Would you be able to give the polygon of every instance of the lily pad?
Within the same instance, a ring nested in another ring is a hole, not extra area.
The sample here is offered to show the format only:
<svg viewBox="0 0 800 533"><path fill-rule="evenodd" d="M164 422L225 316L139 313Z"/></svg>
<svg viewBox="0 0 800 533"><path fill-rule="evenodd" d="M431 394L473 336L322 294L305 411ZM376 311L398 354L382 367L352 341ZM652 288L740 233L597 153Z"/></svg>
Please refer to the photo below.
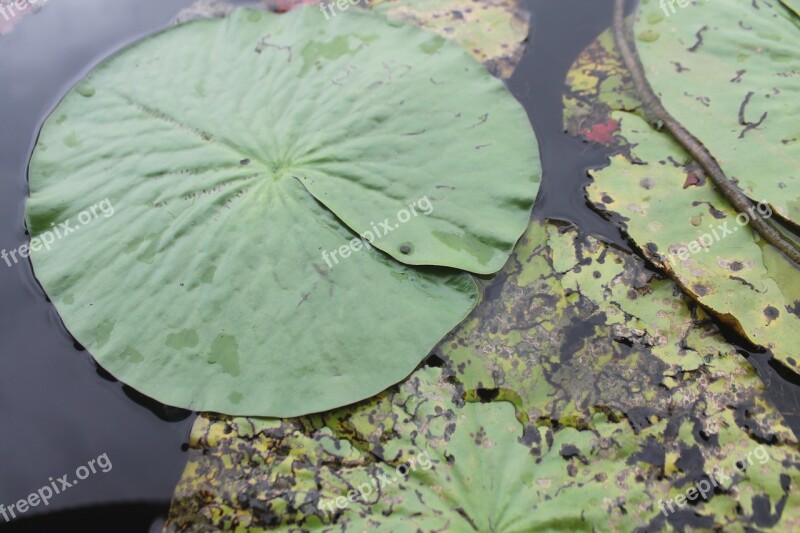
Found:
<svg viewBox="0 0 800 533"><path fill-rule="evenodd" d="M508 400L516 405L533 455L545 455L559 442L565 462L549 476L548 494L555 499L566 486L575 490L569 504L550 509L552 521L541 524L540 529L630 531L640 528L659 532L667 527L724 528L734 524L763 523L765 509L785 528L793 528L798 519L787 503L800 474L797 468L796 437L765 397L765 388L755 371L718 333L700 310L691 311L675 283L647 269L641 259L569 228L533 223L511 260L487 290L490 295L440 347L445 364L473 400ZM771 459L748 471L759 475L741 476L709 500L671 512L662 511L660 502L675 498L718 467L730 472L732 463L752 452L762 442ZM590 448L583 445L575 431L594 433ZM604 495L600 503L592 500L597 489Z"/></svg>
<svg viewBox="0 0 800 533"><path fill-rule="evenodd" d="M637 45L648 79L668 110L706 145L725 171L753 201L768 201L775 211L795 224L800 225L800 127L797 118L800 113L800 24L798 16L776 1L760 2L730 2L720 5L710 2L695 2L667 17L656 17L663 12L656 1L642 6L635 27L635 35L642 36L646 31L658 39L638 39Z"/></svg>
<svg viewBox="0 0 800 533"><path fill-rule="evenodd" d="M631 531L639 527L656 532L670 527L724 528L772 525L785 529L799 526L794 507L800 503L797 439L765 398L765 389L757 374L715 330L700 311L692 313L674 283L646 269L641 259L571 230L533 222L511 260L487 288L490 295L440 348L431 362L443 368L422 368L401 384L368 401L328 413L288 421L201 416L192 430L190 460L175 494L166 530L192 529L257 531L268 527L309 531ZM680 509L673 500L708 475L716 476L719 490ZM737 460L751 458L745 472L730 478ZM362 490L377 484L382 488L361 498ZM403 464L417 463L405 476Z"/></svg>
<svg viewBox="0 0 800 533"><path fill-rule="evenodd" d="M253 530L270 526L300 526L309 530L323 529L335 519L336 530L437 531L528 531L543 519L535 510L540 490L536 477L546 476L551 462L563 463L556 451L540 466L521 440L523 432L510 403L499 402L486 405L462 403L456 387L445 379L440 370L428 368L417 372L399 388L351 412L300 420L203 419L194 426L191 442L196 451L175 496L167 531L178 531L206 524L210 527ZM249 506L242 508L238 495L244 493ZM570 495L567 489L559 500L562 504ZM370 434L373 425L380 433Z"/></svg>
<svg viewBox="0 0 800 533"><path fill-rule="evenodd" d="M614 124L614 133L605 143L623 149L623 153L612 158L610 167L592 172L597 181L587 189L590 200L620 226L648 259L678 282L679 286L704 306L706 310L754 344L771 349L778 360L796 372L800 370L795 351L800 300L794 288L797 271L786 259L764 242L745 225L748 215L739 215L713 187L702 171L669 135L655 130L647 122L628 72L622 67L609 32L605 32L583 52L571 69L564 101L567 124L571 133L586 135L604 124ZM741 144L735 157L762 163L766 170L776 163L756 145ZM765 197L758 209L768 216L773 214L771 197ZM767 172L760 179L763 184L772 183L777 174ZM781 201L792 198L792 188L782 189ZM717 123L709 123L695 131L704 132ZM726 82L719 92L726 92L732 84ZM659 18L651 15L652 24L660 24ZM729 157L721 160L724 168ZM776 16L778 26L784 20ZM684 51L681 57L693 55Z"/></svg>
<svg viewBox="0 0 800 533"><path fill-rule="evenodd" d="M500 269L528 222L540 174L536 142L525 112L502 84L458 46L425 31L395 23L365 11L327 21L317 7L305 7L282 15L242 9L223 19L193 21L140 42L105 62L70 92L46 122L30 164L29 232L36 239L103 199L115 207L113 216L89 224L31 256L36 274L72 333L113 376L163 403L194 409L246 415L293 416L333 408L369 397L407 376L442 336L462 320L477 301L477 287L469 276L444 267L485 274Z"/></svg>
<svg viewBox="0 0 800 533"><path fill-rule="evenodd" d="M616 51L612 30L606 30L585 48L572 65L567 75L565 91L563 97L565 129L572 135L582 137L589 141L612 146L620 142L614 137L620 126L610 116L611 110L619 110L634 111L640 108L641 104L627 69Z"/></svg>
<svg viewBox="0 0 800 533"><path fill-rule="evenodd" d="M796 372L800 372L796 351L800 338L800 302L790 290L799 274L784 257L775 254L768 269L765 265L763 247L768 247L746 224L747 214L739 214L722 200L706 181L703 185L686 185L693 171L683 165L689 156L667 136L654 130L640 118L632 114L614 113L614 118L622 123L621 135L633 146L631 156L620 155L613 157L609 168L591 172L597 181L588 188L589 198L599 207L621 216L627 233L639 244L647 257L667 272L702 305L754 344L771 349L777 359ZM769 205L761 204L758 209L770 215Z"/></svg>

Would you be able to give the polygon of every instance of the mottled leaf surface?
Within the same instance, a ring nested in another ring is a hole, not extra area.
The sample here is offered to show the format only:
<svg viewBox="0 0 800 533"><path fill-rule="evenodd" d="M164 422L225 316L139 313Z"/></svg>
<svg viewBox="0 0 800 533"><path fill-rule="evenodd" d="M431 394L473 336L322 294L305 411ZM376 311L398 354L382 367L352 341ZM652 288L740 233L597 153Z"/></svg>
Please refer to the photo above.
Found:
<svg viewBox="0 0 800 533"><path fill-rule="evenodd" d="M530 27L530 15L518 0L370 0L369 5L377 12L385 15L391 19L408 23L434 31L440 35L459 44L469 51L497 76L505 79L510 78L524 51Z"/></svg>
<svg viewBox="0 0 800 533"><path fill-rule="evenodd" d="M581 54L568 75L565 97L565 122L572 135L587 135L608 122L615 125L614 135L604 143L621 148L623 153L612 158L610 167L593 172L596 181L588 190L590 200L620 225L647 257L677 281L679 285L717 317L755 344L772 349L776 357L797 372L798 317L797 270L781 255L757 237L738 215L715 190L702 171L670 137L651 128L643 119L647 114L641 106L627 72L621 64L609 32L605 32ZM741 145L740 152L768 167L773 159L758 148ZM771 208L764 204L761 209L769 215ZM660 19L650 16L656 25Z"/></svg>
<svg viewBox="0 0 800 533"><path fill-rule="evenodd" d="M308 6L283 15L242 9L223 19L193 21L140 42L101 65L65 97L44 126L30 165L31 197L27 206L28 229L34 239L104 198L115 206L115 216L84 226L54 246L31 255L35 272L71 332L115 377L167 405L238 415L294 416L349 404L377 393L404 378L448 331L461 321L477 301L477 288L469 276L444 268L411 268L407 265L441 265L484 274L501 268L527 223L539 180L538 148L525 112L504 87L463 49L434 34L363 11L327 21L316 7ZM325 255L368 233L374 246L327 262ZM410 207L424 197L431 203L427 213Z"/></svg>
<svg viewBox="0 0 800 533"><path fill-rule="evenodd" d="M597 181L588 188L589 198L599 207L622 217L626 231L641 247L646 256L666 271L699 302L726 323L755 344L770 348L778 360L795 371L800 370L797 360L797 347L800 343L800 300L791 288L796 286L798 273L787 260L775 252L769 263L764 260L767 247L749 227L739 223L747 220L722 201L710 184L685 186L693 170L686 167L687 154L668 137L651 129L647 123L632 114L614 113L614 117L622 123L622 136L634 146L629 156L619 155L613 158L609 167L591 173Z"/></svg>
<svg viewBox="0 0 800 533"><path fill-rule="evenodd" d="M610 110L635 110L641 105L622 59L616 54L614 40L611 30L606 30L581 53L572 65L567 75L564 94L562 98L564 106L564 122L566 130L571 134L599 144L614 145L617 141L615 134L619 126L610 116Z"/></svg>
<svg viewBox="0 0 800 533"><path fill-rule="evenodd" d="M668 527L723 528L734 530L772 526L781 531L800 526L794 508L800 504L797 439L763 397L764 387L754 370L722 339L700 309L690 310L674 283L647 270L639 258L567 229L533 222L510 261L488 287L488 297L436 352L441 369L422 367L408 381L368 402L322 415L280 421L200 417L193 432L191 459L173 501L167 530L261 529L274 528L296 531L631 531L641 526L657 532ZM677 497L719 467L730 475L736 461L745 458L764 442L769 458L721 484L710 500L664 514L658 501ZM329 513L328 502L383 474L395 476L397 466L427 450L434 467L416 470L381 493Z"/></svg>
<svg viewBox="0 0 800 533"><path fill-rule="evenodd" d="M261 0L257 7L282 12L306 4L322 5L329 18L347 15L348 11L369 7L393 20L410 24L430 30L461 45L480 61L495 75L503 79L511 77L524 52L530 29L530 14L518 0L367 0L354 6L347 4L347 10L337 8L335 0ZM179 23L198 18L222 17L233 11L235 5L228 0L198 0L181 12L175 21Z"/></svg>
<svg viewBox="0 0 800 533"><path fill-rule="evenodd" d="M206 455L196 452L176 493L168 530L196 530L202 524L231 528L296 527L309 530L454 531L489 531L526 532L543 522L543 512L557 517L555 510L574 494L567 486L558 499L541 508L552 473L564 465L556 441L550 452L538 458L531 455L513 408L509 403L464 404L459 390L437 369L422 369L394 390L356 408L319 417L280 421L204 418L195 425L191 444ZM571 430L562 437L588 449L594 435ZM376 486L366 498L356 498L343 509L329 504L355 490L367 493ZM424 460L411 467L407 476L398 475L397 467L423 455ZM569 521L578 520L578 509Z"/></svg>

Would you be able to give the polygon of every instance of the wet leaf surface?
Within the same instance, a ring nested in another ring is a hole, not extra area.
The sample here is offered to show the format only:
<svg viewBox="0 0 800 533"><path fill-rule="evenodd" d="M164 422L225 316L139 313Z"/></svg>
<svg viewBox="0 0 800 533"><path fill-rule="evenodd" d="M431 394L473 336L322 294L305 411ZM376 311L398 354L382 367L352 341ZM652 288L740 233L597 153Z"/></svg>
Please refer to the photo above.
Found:
<svg viewBox="0 0 800 533"><path fill-rule="evenodd" d="M720 163L724 171L753 201L768 201L779 214L796 224L800 222L800 124L797 119L800 114L800 19L776 0L754 2L729 2L720 7L709 1L693 3L666 17L656 1L642 7L634 29L640 56L648 79L665 106L677 120L698 136ZM653 39L643 38L644 34L652 35Z"/></svg>
<svg viewBox="0 0 800 533"><path fill-rule="evenodd" d="M367 398L408 376L428 351L474 307L479 293L471 277L456 270L487 274L500 269L526 226L538 186L540 169L536 141L526 114L506 88L460 47L432 33L394 23L362 9L328 21L313 5L280 15L256 10L236 10L229 18L194 21L146 39L102 64L67 96L45 124L31 162L27 220L32 239L43 239L57 226L107 198L114 212L79 228L66 239L32 254L35 272L70 331L114 377L161 402L185 408L245 415L295 416L330 409ZM480 188L490 178L492 189Z"/></svg>
<svg viewBox="0 0 800 533"><path fill-rule="evenodd" d="M618 125L610 116L610 110L621 110L632 111L638 109L641 105L632 82L621 58L615 51L614 39L611 30L606 30L584 50L574 62L567 75L565 93L563 97L565 128L571 134L603 145L613 145L617 142L613 134L618 129ZM595 136L597 131L606 132L600 139Z"/></svg>
<svg viewBox="0 0 800 533"><path fill-rule="evenodd" d="M800 503L797 440L774 409L764 401L764 387L756 373L721 336L699 308L690 308L673 282L647 270L639 258L577 233L574 229L533 222L511 260L487 289L487 298L429 360L439 368L422 367L408 381L368 402L319 416L284 421L201 417L193 431L191 459L173 503L168 530L209 530L226 527L255 530L268 527L314 531L378 529L408 531L629 531L649 523L649 531L671 527L798 527L798 518L788 511ZM328 503L386 472L426 450L434 467L415 471L378 495L326 512ZM691 507L659 505L685 492L713 474L719 487ZM730 480L736 462L749 456L753 464Z"/></svg>
<svg viewBox="0 0 800 533"><path fill-rule="evenodd" d="M797 271L786 259L764 242L745 224L749 215L737 214L715 190L699 168L669 136L650 127L629 77L616 52L610 32L605 32L582 53L571 69L567 82L569 87L565 95L565 121L569 132L591 140L590 132L606 123L616 124L618 129L610 143L624 152L613 157L610 167L592 172L596 180L586 191L596 208L618 223L648 259L678 282L681 287L716 317L752 343L772 350L776 359L796 373L800 368L797 363L798 327ZM772 167L778 157L753 145L742 145L737 156L762 169L759 180L765 184L781 174ZM771 203L753 207L766 215L773 215L771 198L760 198ZM660 25L661 21L649 11L641 16ZM788 189L780 195L783 200L793 197ZM707 117L707 124L718 123ZM728 91L728 84L718 92ZM774 80L785 79L775 74ZM722 159L723 168L729 159Z"/></svg>
<svg viewBox="0 0 800 533"><path fill-rule="evenodd" d="M413 25L433 31L445 38L461 45L480 61L495 75L504 79L510 78L525 49L530 27L530 14L518 0L476 0L472 1L456 0L365 0L354 5L345 4L346 10L339 9L336 2L331 0L262 0L257 6L268 10L282 12L307 4L319 5L329 19L345 15L348 11L368 7L392 20ZM224 17L236 7L232 2L225 0L198 0L180 13L175 22L180 23L199 18Z"/></svg>
<svg viewBox="0 0 800 533"><path fill-rule="evenodd" d="M637 242L646 256L669 274L705 308L754 344L771 349L778 360L795 371L799 370L796 351L800 340L800 302L795 291L798 273L789 262L765 243L747 226L742 225L747 216L740 216L723 201L707 182L702 186L684 187L692 169L686 167L687 155L666 136L651 129L646 122L633 115L614 114L622 124L622 136L633 146L629 156L614 156L609 167L591 173L597 181L588 188L589 198L600 208L622 217L627 234ZM768 253L772 254L768 263L765 258Z"/></svg>
<svg viewBox="0 0 800 533"><path fill-rule="evenodd" d="M369 6L377 12L386 15L389 19L401 21L434 31L440 35L459 44L469 51L495 75L505 79L510 78L524 51L529 32L530 16L518 0L481 0L469 2L462 0L370 0Z"/></svg>

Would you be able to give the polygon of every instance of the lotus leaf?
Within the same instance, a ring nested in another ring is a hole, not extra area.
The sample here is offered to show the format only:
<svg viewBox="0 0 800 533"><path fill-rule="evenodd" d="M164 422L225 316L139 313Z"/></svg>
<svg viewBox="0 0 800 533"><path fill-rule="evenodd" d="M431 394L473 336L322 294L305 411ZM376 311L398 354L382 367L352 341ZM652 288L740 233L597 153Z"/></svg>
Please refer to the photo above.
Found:
<svg viewBox="0 0 800 533"><path fill-rule="evenodd" d="M478 299L477 286L466 272L491 273L502 266L528 222L540 175L536 142L525 112L503 85L461 48L436 35L360 10L327 21L318 8L311 5L282 15L241 8L224 19L192 21L135 44L100 65L65 97L44 125L29 168L31 193L26 215L31 237L39 239L101 200L113 206L113 216L82 225L47 249L32 252L34 271L72 333L113 376L167 405L238 415L293 416L344 406L375 394L406 377L437 342L467 315Z"/></svg>
<svg viewBox="0 0 800 533"><path fill-rule="evenodd" d="M765 397L765 388L755 371L724 341L699 310L693 315L674 283L647 270L641 259L566 228L533 222L511 260L488 287L488 297L428 361L443 368L421 368L405 382L370 401L328 413L284 421L202 416L193 430L191 458L173 501L167 530L238 528L246 532L278 527L306 531L360 531L371 528L392 531L630 531L643 526L656 532L667 527L722 528L771 525L786 530L799 525L789 509L798 504L797 439ZM717 476L720 487L708 499L680 508L674 500L709 474ZM753 458L745 473L723 480L718 468L730 477L735 461ZM388 479L392 482L362 499L361 489ZM419 466L403 478L396 470L416 458Z"/></svg>
<svg viewBox="0 0 800 533"><path fill-rule="evenodd" d="M742 1L720 3L700 1L678 9L666 18L657 2L644 3L635 25L639 53L649 81L667 109L706 145L725 171L753 201L768 201L778 214L800 225L800 124L797 119L800 112L800 18L777 1L752 2Z"/></svg>

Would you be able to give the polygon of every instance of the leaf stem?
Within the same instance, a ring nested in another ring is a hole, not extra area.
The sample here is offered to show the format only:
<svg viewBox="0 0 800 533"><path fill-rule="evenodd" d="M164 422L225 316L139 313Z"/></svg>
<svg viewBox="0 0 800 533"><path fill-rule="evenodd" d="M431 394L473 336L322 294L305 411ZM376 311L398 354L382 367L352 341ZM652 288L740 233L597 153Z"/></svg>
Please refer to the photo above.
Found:
<svg viewBox="0 0 800 533"><path fill-rule="evenodd" d="M626 35L625 18L625 0L615 0L613 30L616 43L646 110L653 114L694 159L699 163L724 197L741 213L749 214L749 223L753 229L767 241L778 249L796 264L800 266L800 251L753 208L753 203L733 182L729 180L717 161L703 143L670 114L656 95L646 76L636 48L635 42Z"/></svg>

